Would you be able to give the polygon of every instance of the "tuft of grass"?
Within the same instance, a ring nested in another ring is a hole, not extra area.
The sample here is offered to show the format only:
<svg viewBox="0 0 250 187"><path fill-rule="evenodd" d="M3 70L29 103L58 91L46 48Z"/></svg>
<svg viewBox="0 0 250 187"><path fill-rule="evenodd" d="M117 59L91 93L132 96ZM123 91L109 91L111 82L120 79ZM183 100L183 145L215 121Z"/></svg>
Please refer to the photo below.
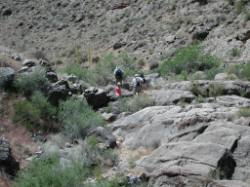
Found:
<svg viewBox="0 0 250 187"><path fill-rule="evenodd" d="M216 97L223 94L223 91L224 89L222 85L214 83L212 83L207 87L203 86L196 82L193 82L190 88L190 91L195 95L198 97L214 97L216 100Z"/></svg>
<svg viewBox="0 0 250 187"><path fill-rule="evenodd" d="M19 101L14 104L14 110L15 112L13 117L13 121L18 122L26 126L26 128L33 131L34 130L42 130L46 131L51 130L55 130L56 128L54 125L54 118L56 114L56 108L55 108L50 104L45 96L40 92L35 92L30 99L31 100L27 100L27 99Z"/></svg>
<svg viewBox="0 0 250 187"><path fill-rule="evenodd" d="M183 74L183 72L186 72L187 74L196 72L197 71L204 71L209 70L213 68L219 67L220 63L220 60L208 54L204 54L200 46L196 44L193 44L179 50L173 58L166 60L160 65L159 69L159 73L164 76L174 74L180 75L178 74Z"/></svg>
<svg viewBox="0 0 250 187"><path fill-rule="evenodd" d="M240 57L241 53L241 50L237 48L233 48L231 52L231 56L236 57Z"/></svg>
<svg viewBox="0 0 250 187"><path fill-rule="evenodd" d="M241 108L238 112L238 116L241 117L250 117L250 108Z"/></svg>
<svg viewBox="0 0 250 187"><path fill-rule="evenodd" d="M86 135L87 131L91 128L103 125L103 120L100 115L99 115L91 109L91 108L85 101L73 98L61 103L59 107L59 112L58 116L59 120L62 125L62 128L65 134L71 138L84 138Z"/></svg>
<svg viewBox="0 0 250 187"><path fill-rule="evenodd" d="M50 186L57 187L80 186L83 186L83 183L86 178L88 171L83 165L80 161L71 162L71 164L63 167L60 163L58 156L52 156L49 158L45 158L37 160L32 161L27 168L20 172L15 182L14 186L17 187L52 187Z"/></svg>
<svg viewBox="0 0 250 187"><path fill-rule="evenodd" d="M246 11L246 6L249 2L249 0L238 0L240 1L236 1L235 4L235 8L237 13L239 14Z"/></svg>
<svg viewBox="0 0 250 187"><path fill-rule="evenodd" d="M118 108L119 112L129 112L133 113L138 111L142 109L147 107L152 106L155 104L153 100L149 97L145 95L141 96L135 96L131 98L122 98L118 100Z"/></svg>
<svg viewBox="0 0 250 187"><path fill-rule="evenodd" d="M36 66L32 72L26 74L22 74L18 75L14 82L14 85L16 89L22 93L27 96L31 96L34 91L43 90L46 85L48 82L47 78L46 77L46 73L45 69L39 66Z"/></svg>

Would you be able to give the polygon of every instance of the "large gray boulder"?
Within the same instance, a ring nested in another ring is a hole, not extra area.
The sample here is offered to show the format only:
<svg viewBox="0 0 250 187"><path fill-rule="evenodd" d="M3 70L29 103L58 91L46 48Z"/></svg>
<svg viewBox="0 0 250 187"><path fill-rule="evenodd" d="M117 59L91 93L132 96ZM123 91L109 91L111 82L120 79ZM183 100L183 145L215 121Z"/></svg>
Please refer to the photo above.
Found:
<svg viewBox="0 0 250 187"><path fill-rule="evenodd" d="M220 96L212 103L202 103L183 106L177 106L173 105L167 106L159 106L149 107L129 116L120 119L109 126L113 131L113 134L123 141L123 145L132 150L136 150L143 148L150 150L147 155L142 157L136 161L136 168L142 169L145 176L149 178L150 186L158 187L159 186L196 186L194 185L203 186L223 187L236 186L243 187L248 186L250 175L249 169L250 163L248 156L250 148L250 134L249 120L243 118L237 119L236 117L240 106L250 107L249 99L237 96Z"/></svg>
<svg viewBox="0 0 250 187"><path fill-rule="evenodd" d="M5 173L9 175L14 176L16 175L18 170L19 170L19 164L13 157L11 153L11 150L9 142L3 139L0 139L0 169L4 171Z"/></svg>
<svg viewBox="0 0 250 187"><path fill-rule="evenodd" d="M15 70L9 67L0 67L0 87L6 88L10 87L14 79L15 75Z"/></svg>

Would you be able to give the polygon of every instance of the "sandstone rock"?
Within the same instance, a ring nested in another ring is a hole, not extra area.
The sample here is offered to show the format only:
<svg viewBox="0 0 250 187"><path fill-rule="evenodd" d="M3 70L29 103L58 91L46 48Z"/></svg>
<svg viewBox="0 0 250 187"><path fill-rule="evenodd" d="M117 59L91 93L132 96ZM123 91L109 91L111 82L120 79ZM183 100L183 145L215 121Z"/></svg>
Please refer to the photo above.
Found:
<svg viewBox="0 0 250 187"><path fill-rule="evenodd" d="M0 87L7 88L9 88L11 85L14 79L15 75L15 70L9 67L0 67Z"/></svg>
<svg viewBox="0 0 250 187"><path fill-rule="evenodd" d="M149 186L165 186L172 185L193 186L197 185L204 186L205 184L218 187L223 186L240 186L245 187L250 176L249 168L248 155L250 143L249 132L250 134L250 128L241 121L230 122L237 113L238 109L241 105L248 107L250 106L249 99L244 98L237 96L222 96L218 98L218 103L203 103L195 105L177 106L164 106L150 107L129 116L122 118L110 125L115 135L124 139L123 144L133 149L137 149L140 147L150 148L153 152L136 162L137 167L144 168L146 176L150 178ZM229 183L232 178L232 184Z"/></svg>

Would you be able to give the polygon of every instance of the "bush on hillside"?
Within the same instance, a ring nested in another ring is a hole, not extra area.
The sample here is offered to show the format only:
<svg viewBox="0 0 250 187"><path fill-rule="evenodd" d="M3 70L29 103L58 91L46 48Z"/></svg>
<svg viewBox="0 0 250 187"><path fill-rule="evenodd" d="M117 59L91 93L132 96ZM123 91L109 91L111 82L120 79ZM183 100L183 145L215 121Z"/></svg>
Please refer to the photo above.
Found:
<svg viewBox="0 0 250 187"><path fill-rule="evenodd" d="M42 130L46 131L51 130L56 130L57 128L55 125L54 119L56 114L56 109L49 103L47 99L43 94L39 92L35 92L30 99L31 100L23 100L19 101L14 104L14 111L15 111L13 119L15 122L19 122L24 125L30 130Z"/></svg>
<svg viewBox="0 0 250 187"><path fill-rule="evenodd" d="M86 136L87 130L88 130L93 127L99 126L103 124L103 121L101 117L97 113L92 110L90 106L84 101L79 100L79 99L72 98L60 104L58 117L60 122L62 123L62 127L65 134L69 136L71 138L83 138Z"/></svg>
<svg viewBox="0 0 250 187"><path fill-rule="evenodd" d="M86 187L133 187L139 187L144 185L129 184L128 180L125 176L119 175L113 177L109 179L98 177L92 175L93 171L91 168L86 167L81 160L70 160L64 167L60 162L60 158L56 155L52 155L54 156L47 157L40 159L34 160L30 162L27 168L20 172L14 183L14 187L58 187L70 187L68 186L77 187L83 186ZM95 182L88 181L88 177L95 177Z"/></svg>
<svg viewBox="0 0 250 187"><path fill-rule="evenodd" d="M160 74L164 76L164 75L179 74L180 74L184 72L188 73L193 73L197 71L205 71L209 70L213 68L219 67L220 63L220 61L216 58L208 54L204 54L200 47L196 44L192 44L192 45L186 47L179 50L174 57L165 61L160 65L159 70Z"/></svg>
<svg viewBox="0 0 250 187"><path fill-rule="evenodd" d="M249 62L245 64L241 64L231 65L226 68L226 72L229 74L234 74L239 78L241 79L250 81L250 62Z"/></svg>
<svg viewBox="0 0 250 187"><path fill-rule="evenodd" d="M38 160L34 160L29 164L27 168L20 172L15 182L15 187L52 187L50 186L57 187L79 186L83 186L84 181L87 175L88 170L84 168L83 164L77 161L75 162L71 162L70 165L63 166L61 165L60 164L58 156L52 156L54 157L47 158L43 158Z"/></svg>
<svg viewBox="0 0 250 187"><path fill-rule="evenodd" d="M44 88L48 81L46 77L46 73L44 68L40 67L35 67L33 71L29 73L25 74L20 74L16 79L14 82L14 84L18 91L19 91L25 95L28 96L33 95L31 94L35 91L41 90Z"/></svg>
<svg viewBox="0 0 250 187"><path fill-rule="evenodd" d="M250 117L250 108L241 108L238 112L238 116L241 117Z"/></svg>
<svg viewBox="0 0 250 187"><path fill-rule="evenodd" d="M125 75L123 76L130 76L141 71L140 68L142 61L137 60L128 56L128 55L124 53L125 54L120 54L119 56L115 56L112 54L107 54L102 58L101 58L100 62L95 65L96 66L88 69L81 67L81 64L77 63L69 64L63 69L63 72L65 72L68 74L73 74L77 76L81 79L91 84L92 85L102 85L102 86L106 85L114 80L113 72L116 66L116 65L120 67L124 70Z"/></svg>

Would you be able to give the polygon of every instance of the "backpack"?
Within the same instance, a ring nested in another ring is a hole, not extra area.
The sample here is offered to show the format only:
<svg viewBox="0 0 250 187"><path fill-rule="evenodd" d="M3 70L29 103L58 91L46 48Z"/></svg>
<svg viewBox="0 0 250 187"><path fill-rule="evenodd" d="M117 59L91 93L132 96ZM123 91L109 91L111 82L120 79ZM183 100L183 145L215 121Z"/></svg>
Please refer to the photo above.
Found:
<svg viewBox="0 0 250 187"><path fill-rule="evenodd" d="M121 69L117 69L115 72L115 77L117 77L122 78L123 76L123 71Z"/></svg>

